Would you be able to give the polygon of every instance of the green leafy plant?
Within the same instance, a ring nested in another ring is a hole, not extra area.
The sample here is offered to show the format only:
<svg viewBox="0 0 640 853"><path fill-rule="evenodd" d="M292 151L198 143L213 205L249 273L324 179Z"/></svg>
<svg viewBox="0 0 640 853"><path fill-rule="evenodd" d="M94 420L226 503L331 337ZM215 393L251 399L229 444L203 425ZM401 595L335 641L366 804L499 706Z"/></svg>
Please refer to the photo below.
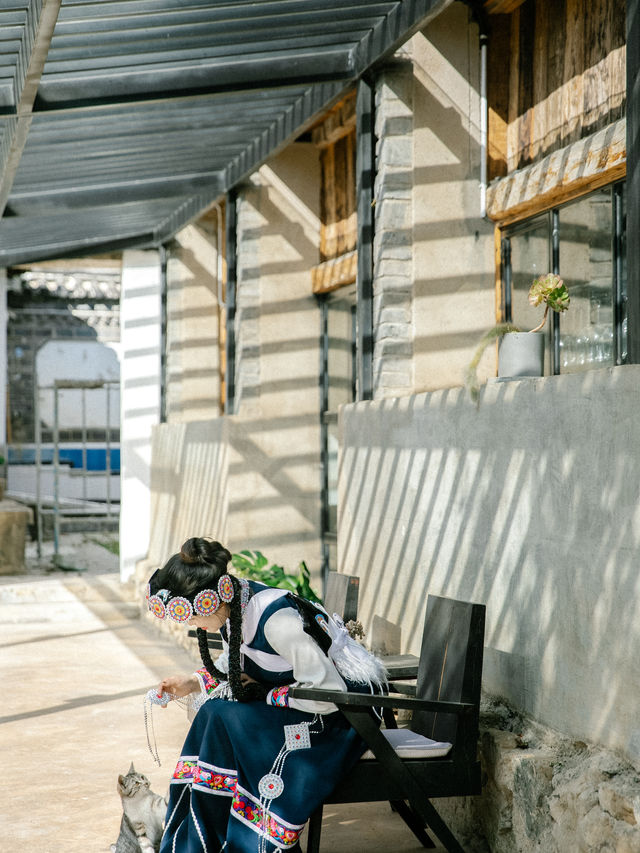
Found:
<svg viewBox="0 0 640 853"><path fill-rule="evenodd" d="M232 555L232 564L238 576L261 582L273 587L287 589L311 601L321 603L321 599L310 586L310 572L305 562L301 560L295 574L286 572L282 566L275 564L269 565L269 560L259 551L244 550Z"/></svg>
<svg viewBox="0 0 640 853"><path fill-rule="evenodd" d="M570 297L564 282L558 275L550 273L535 278L529 290L528 301L533 306L545 305L544 315L540 324L529 332L540 332L545 324L550 308L559 313L567 310L570 303ZM483 335L465 372L465 385L473 401L477 402L479 396L480 386L477 371L481 359L485 351L490 344L510 332L522 332L520 328L510 323L498 323Z"/></svg>

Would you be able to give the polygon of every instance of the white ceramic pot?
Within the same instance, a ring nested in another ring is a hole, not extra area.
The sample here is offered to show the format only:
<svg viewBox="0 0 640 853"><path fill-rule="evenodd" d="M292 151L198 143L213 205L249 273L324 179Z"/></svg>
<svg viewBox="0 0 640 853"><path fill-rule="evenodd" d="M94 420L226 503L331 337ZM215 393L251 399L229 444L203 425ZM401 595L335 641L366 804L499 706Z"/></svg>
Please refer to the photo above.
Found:
<svg viewBox="0 0 640 853"><path fill-rule="evenodd" d="M543 376L544 372L544 358L545 336L544 332L508 332L503 336L499 347L498 368L498 376L504 378L508 377Z"/></svg>

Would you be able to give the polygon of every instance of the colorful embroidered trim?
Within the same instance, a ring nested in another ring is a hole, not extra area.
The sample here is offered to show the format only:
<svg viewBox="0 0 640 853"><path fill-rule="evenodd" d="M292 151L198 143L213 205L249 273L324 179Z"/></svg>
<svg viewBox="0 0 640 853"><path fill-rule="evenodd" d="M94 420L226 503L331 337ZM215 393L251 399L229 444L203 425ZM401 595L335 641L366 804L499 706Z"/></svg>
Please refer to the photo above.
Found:
<svg viewBox="0 0 640 853"><path fill-rule="evenodd" d="M173 776L174 780L188 783L192 782L195 770L197 766L197 761L190 759L180 759L177 763Z"/></svg>
<svg viewBox="0 0 640 853"><path fill-rule="evenodd" d="M236 792L237 779L234 775L227 773L221 773L214 770L209 770L199 765L195 768L193 780L193 785L212 793L233 796Z"/></svg>
<svg viewBox="0 0 640 853"><path fill-rule="evenodd" d="M272 689L269 694L269 698L270 704L274 705L274 706L289 707L289 698L288 700L289 685L285 685Z"/></svg>
<svg viewBox="0 0 640 853"><path fill-rule="evenodd" d="M301 831L304 825L294 825L288 824L270 812L265 812L262 807L255 799L245 792L236 792L232 805L232 814L262 836L267 836L274 845L285 849L293 846L298 842Z"/></svg>
<svg viewBox="0 0 640 853"><path fill-rule="evenodd" d="M221 683L220 679L213 678L206 668L198 669L195 674L200 677L199 679L205 691L208 693L212 692Z"/></svg>

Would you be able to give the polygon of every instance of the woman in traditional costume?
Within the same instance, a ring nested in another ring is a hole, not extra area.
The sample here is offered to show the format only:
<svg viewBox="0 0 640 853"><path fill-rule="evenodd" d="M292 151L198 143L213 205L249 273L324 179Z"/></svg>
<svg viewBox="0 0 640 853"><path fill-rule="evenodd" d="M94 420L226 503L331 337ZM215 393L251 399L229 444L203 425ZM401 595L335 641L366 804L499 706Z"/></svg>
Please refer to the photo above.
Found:
<svg viewBox="0 0 640 853"><path fill-rule="evenodd" d="M298 838L308 818L365 750L364 743L332 703L296 699L288 694L291 686L322 688L326 690L380 692L386 680L382 664L348 636L346 630L320 608L284 590L237 578L226 571L232 554L219 543L205 538L192 538L151 577L148 592L149 609L160 618L167 617L196 626L203 668L188 676L164 678L159 689L174 699L197 693L199 708L188 734L172 780L161 853L273 853L280 850L299 851ZM208 649L207 631L220 631L224 651L214 664Z"/></svg>

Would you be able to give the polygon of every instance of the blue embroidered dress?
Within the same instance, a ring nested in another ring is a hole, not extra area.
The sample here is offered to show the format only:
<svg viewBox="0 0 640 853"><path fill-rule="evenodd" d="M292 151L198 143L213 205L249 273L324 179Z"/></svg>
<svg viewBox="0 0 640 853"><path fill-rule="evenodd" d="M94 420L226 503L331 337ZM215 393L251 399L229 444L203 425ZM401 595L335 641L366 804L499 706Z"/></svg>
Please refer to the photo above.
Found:
<svg viewBox="0 0 640 853"><path fill-rule="evenodd" d="M243 671L271 689L266 700L241 703L209 695L194 719L172 779L165 828L160 853L267 853L282 850L299 852L299 835L311 813L326 798L342 775L356 762L366 747L333 704L298 700L288 696L289 684L338 690L364 689L344 680L315 640L306 631L294 602L286 592L250 582L251 595L243 614L241 655ZM203 690L212 695L225 690L203 670L198 673ZM227 670L227 625L221 631L225 651L215 664Z"/></svg>

